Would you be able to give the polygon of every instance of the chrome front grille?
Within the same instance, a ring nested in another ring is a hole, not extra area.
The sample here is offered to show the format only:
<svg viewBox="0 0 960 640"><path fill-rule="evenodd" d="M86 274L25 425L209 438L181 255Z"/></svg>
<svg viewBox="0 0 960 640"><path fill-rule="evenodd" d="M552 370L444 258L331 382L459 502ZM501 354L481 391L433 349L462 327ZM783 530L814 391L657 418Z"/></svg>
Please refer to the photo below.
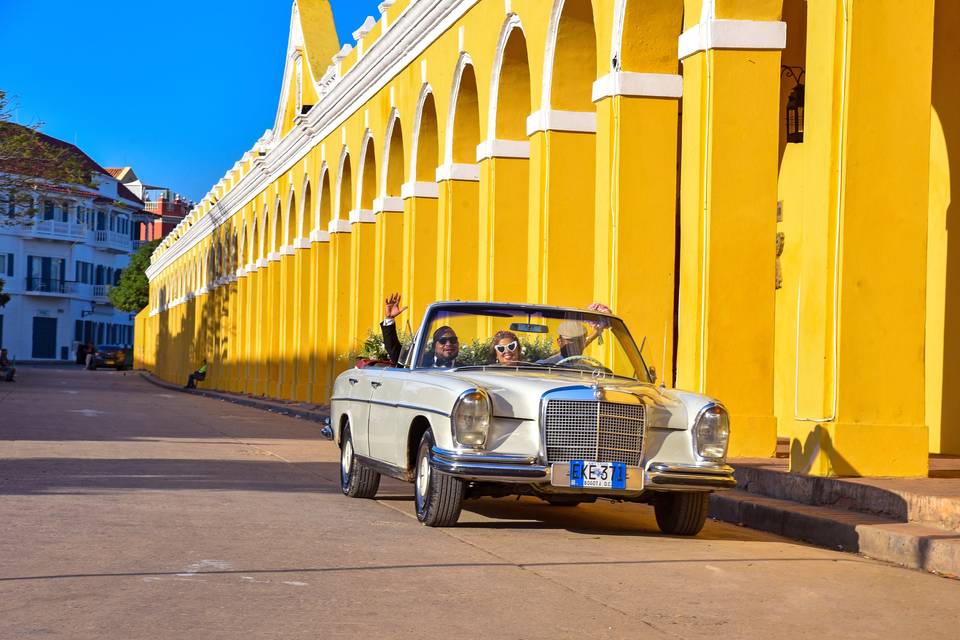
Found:
<svg viewBox="0 0 960 640"><path fill-rule="evenodd" d="M645 407L641 404L634 405L584 400L549 400L546 405L545 416L545 428L547 459L549 463L577 460L591 460L605 462L621 462L634 466L640 463L644 431Z"/></svg>

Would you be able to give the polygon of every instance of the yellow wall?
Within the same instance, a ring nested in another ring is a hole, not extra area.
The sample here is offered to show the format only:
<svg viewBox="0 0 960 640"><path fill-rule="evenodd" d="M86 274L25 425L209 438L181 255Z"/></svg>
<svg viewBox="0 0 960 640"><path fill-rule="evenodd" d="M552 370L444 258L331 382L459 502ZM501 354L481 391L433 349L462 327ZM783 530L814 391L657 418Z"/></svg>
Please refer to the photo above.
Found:
<svg viewBox="0 0 960 640"><path fill-rule="evenodd" d="M467 9L443 30L397 45L424 14L443 10L429 1L396 3L351 52L341 58L326 0L298 0L303 40L294 29L276 128L257 143L154 253L150 310L138 316L137 359L166 380L182 380L204 357L211 361L210 387L323 403L334 377L379 318L383 296L401 290L414 326L428 303L444 298L498 299L584 306L596 300L610 304L646 344L644 354L666 382L720 397L733 414L731 455L772 456L778 436L791 438L793 470L810 473L911 475L925 473L927 440L934 451L960 451L960 400L943 390L956 386L959 343L952 336L960 281L947 237L953 180L948 161L957 141L956 42L958 8L926 0L907 13L893 0L686 0L482 0L450 5ZM744 25L787 23L786 49L759 41L724 48L682 50L681 30L709 28L713 19L752 21ZM792 83L782 80L780 63L805 67L807 125L803 144L786 144L782 120ZM330 99L373 78L385 83L372 94L359 94L339 117ZM303 55L303 103L318 105L306 117L295 114L295 58ZM386 75L369 74L372 64L409 50L414 57ZM775 289L776 233L784 233L781 289ZM318 84L330 72L339 76L331 87Z"/></svg>

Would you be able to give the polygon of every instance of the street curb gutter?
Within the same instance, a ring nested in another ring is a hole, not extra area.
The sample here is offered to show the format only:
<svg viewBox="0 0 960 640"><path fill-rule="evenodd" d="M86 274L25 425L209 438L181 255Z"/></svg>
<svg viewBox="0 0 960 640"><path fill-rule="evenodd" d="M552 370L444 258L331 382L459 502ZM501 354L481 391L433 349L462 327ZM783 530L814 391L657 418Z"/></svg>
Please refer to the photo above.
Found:
<svg viewBox="0 0 960 640"><path fill-rule="evenodd" d="M827 507L808 505L734 490L711 495L710 516L722 521L733 523L830 548L858 553L871 558L960 579L960 533L906 522L900 522L869 514Z"/></svg>
<svg viewBox="0 0 960 640"><path fill-rule="evenodd" d="M196 395L228 402L277 414L298 417L310 421L324 423L328 418L328 412L315 411L280 405L274 403L241 396L200 389L189 390L179 386L159 379L144 371L140 371L141 377L155 386L169 390L192 395Z"/></svg>

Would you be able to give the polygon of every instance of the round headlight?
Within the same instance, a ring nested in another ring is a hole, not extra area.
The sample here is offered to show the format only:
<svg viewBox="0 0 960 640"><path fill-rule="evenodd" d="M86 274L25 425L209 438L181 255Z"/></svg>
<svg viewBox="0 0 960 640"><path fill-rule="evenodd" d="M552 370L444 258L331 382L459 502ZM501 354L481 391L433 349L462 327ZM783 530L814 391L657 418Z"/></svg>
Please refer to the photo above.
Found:
<svg viewBox="0 0 960 640"><path fill-rule="evenodd" d="M727 411L719 405L714 405L701 412L700 416L694 428L694 432L698 456L713 460L721 460L725 458L730 434L729 419Z"/></svg>
<svg viewBox="0 0 960 640"><path fill-rule="evenodd" d="M451 416L455 441L462 446L474 448L480 448L485 444L491 419L491 405L488 394L480 389L472 389L461 394L454 406Z"/></svg>

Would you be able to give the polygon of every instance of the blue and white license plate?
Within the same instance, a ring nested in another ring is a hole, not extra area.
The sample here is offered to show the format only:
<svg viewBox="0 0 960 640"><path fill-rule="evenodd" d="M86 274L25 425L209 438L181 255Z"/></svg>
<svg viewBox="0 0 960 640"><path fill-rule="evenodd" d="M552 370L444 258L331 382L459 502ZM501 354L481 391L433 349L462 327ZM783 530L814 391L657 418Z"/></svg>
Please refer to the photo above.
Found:
<svg viewBox="0 0 960 640"><path fill-rule="evenodd" d="M625 464L620 462L600 462L585 460L574 460L569 463L570 487L588 488L626 489L627 483L627 468Z"/></svg>

